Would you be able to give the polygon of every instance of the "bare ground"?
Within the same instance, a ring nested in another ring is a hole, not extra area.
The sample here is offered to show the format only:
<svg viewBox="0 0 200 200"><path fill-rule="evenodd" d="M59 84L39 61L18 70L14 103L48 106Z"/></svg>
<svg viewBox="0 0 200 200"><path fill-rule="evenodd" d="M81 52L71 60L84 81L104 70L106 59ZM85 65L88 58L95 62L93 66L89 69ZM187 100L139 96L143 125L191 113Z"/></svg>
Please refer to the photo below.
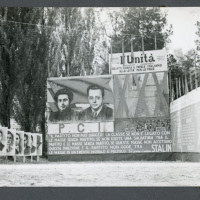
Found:
<svg viewBox="0 0 200 200"><path fill-rule="evenodd" d="M0 159L0 186L47 186L123 186L200 186L200 163L194 162L155 162L133 161L113 162L111 161L101 162L49 162L45 159L40 159L39 164L35 161L31 164L29 159L27 163L7 161Z"/></svg>

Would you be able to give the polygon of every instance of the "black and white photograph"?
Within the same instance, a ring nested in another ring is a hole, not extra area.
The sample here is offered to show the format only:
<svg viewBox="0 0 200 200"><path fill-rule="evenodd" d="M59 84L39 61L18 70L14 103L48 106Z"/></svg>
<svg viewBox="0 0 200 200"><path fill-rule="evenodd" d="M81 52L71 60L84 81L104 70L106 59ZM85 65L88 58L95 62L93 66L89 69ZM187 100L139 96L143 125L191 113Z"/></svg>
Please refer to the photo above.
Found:
<svg viewBox="0 0 200 200"><path fill-rule="evenodd" d="M0 187L117 187L200 186L200 56L200 7L67 7L25 7L0 7L0 170L3 175L0 181Z"/></svg>
<svg viewBox="0 0 200 200"><path fill-rule="evenodd" d="M31 150L31 155L36 155L37 153L37 135L33 133L32 135L31 133L31 146L30 144Z"/></svg>
<svg viewBox="0 0 200 200"><path fill-rule="evenodd" d="M32 142L33 141L31 137L32 136L31 133L27 132L25 132L24 135L24 155L30 155L31 154Z"/></svg>
<svg viewBox="0 0 200 200"><path fill-rule="evenodd" d="M79 78L76 77L72 78L58 78L48 79L47 97L47 101L49 113L49 117L48 122L53 123L59 122L72 123L78 121L86 122L89 121L93 122L96 121L113 121L113 102L114 102L112 89L113 87L113 81L111 76L99 76Z"/></svg>
<svg viewBox="0 0 200 200"><path fill-rule="evenodd" d="M7 141L7 128L5 127L0 127L0 155L6 155L6 151Z"/></svg>
<svg viewBox="0 0 200 200"><path fill-rule="evenodd" d="M15 154L16 156L20 156L23 155L24 151L24 132L22 131L16 131L16 135L15 146Z"/></svg>
<svg viewBox="0 0 200 200"><path fill-rule="evenodd" d="M36 137L36 154L42 156L42 135L41 134L37 134Z"/></svg>
<svg viewBox="0 0 200 200"><path fill-rule="evenodd" d="M7 142L6 149L7 155L14 155L15 153L15 149L16 131L15 129L8 129L7 132Z"/></svg>

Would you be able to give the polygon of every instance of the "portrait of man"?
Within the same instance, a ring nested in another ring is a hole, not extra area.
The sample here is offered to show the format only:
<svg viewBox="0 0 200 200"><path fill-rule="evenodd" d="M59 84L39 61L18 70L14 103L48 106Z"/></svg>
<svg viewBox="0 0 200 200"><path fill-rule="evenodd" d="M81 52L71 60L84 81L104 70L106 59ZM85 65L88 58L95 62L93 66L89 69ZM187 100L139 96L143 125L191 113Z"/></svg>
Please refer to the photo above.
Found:
<svg viewBox="0 0 200 200"><path fill-rule="evenodd" d="M2 142L3 140L3 132L4 131L0 130L0 151L4 151L3 150L5 146Z"/></svg>
<svg viewBox="0 0 200 200"><path fill-rule="evenodd" d="M24 134L24 155L29 155L31 151L31 149L29 145L28 146L29 141L29 138L27 134Z"/></svg>
<svg viewBox="0 0 200 200"><path fill-rule="evenodd" d="M19 133L16 133L15 147L15 154L18 155L16 154L21 154L22 153L21 150L20 141L21 143L21 137Z"/></svg>
<svg viewBox="0 0 200 200"><path fill-rule="evenodd" d="M36 149L34 142L34 138L32 134L31 136L31 154L34 154L36 150Z"/></svg>
<svg viewBox="0 0 200 200"><path fill-rule="evenodd" d="M49 117L49 121L52 122L57 122L62 121L60 122L70 121L74 121L75 119L75 113L71 108L71 103L73 99L73 94L71 90L67 88L63 89L61 89L56 92L54 99L57 105L58 109L58 111L56 112L51 112Z"/></svg>
<svg viewBox="0 0 200 200"><path fill-rule="evenodd" d="M10 131L8 131L7 134L7 150L5 150L9 153L11 153L13 151L13 147L14 137L12 132Z"/></svg>
<svg viewBox="0 0 200 200"><path fill-rule="evenodd" d="M102 121L113 120L113 109L109 107L104 104L104 88L103 88L98 85L92 84L94 85L90 85L87 89L87 95L88 101L90 105L89 107L79 113L79 120L84 121Z"/></svg>
<svg viewBox="0 0 200 200"><path fill-rule="evenodd" d="M42 155L42 140L40 135L37 135L37 153L38 155Z"/></svg>

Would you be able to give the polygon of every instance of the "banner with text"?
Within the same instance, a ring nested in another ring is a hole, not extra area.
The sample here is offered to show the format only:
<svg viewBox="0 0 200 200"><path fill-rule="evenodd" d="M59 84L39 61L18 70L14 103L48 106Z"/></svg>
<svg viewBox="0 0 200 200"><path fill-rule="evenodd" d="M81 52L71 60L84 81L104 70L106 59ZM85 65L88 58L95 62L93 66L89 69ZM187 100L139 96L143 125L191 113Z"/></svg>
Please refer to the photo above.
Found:
<svg viewBox="0 0 200 200"><path fill-rule="evenodd" d="M167 54L165 50L154 50L150 51L138 52L133 52L133 54L131 54L131 52L124 53L124 59L122 53L115 53L111 55L110 53L109 57L110 61L110 66L111 74L118 74L137 73L160 72L167 71Z"/></svg>
<svg viewBox="0 0 200 200"><path fill-rule="evenodd" d="M49 78L47 82L47 113L48 155L71 154L98 154L121 153L150 152L171 152L172 148L172 140L170 131L169 112L167 72L151 72L143 74L123 74L117 75L76 77L62 78Z"/></svg>
<svg viewBox="0 0 200 200"><path fill-rule="evenodd" d="M136 120L131 119L118 122L115 122L115 130L112 128L110 128L106 131L102 131L102 129L97 127L102 127L103 123L96 123L96 132L85 131L87 132L70 132L67 128L69 124L59 124L58 128L51 129L52 125L48 126L49 131L52 133L48 135L48 149L49 155L64 154L89 154L122 153L152 152L171 152L172 148L172 140L170 132L170 124L169 120L162 119ZM85 127L89 124L81 124L82 127ZM113 127L110 121L108 125L109 127Z"/></svg>
<svg viewBox="0 0 200 200"><path fill-rule="evenodd" d="M176 152L200 152L200 88L198 88L194 90L176 100L172 102L170 107L171 117L171 131L173 138L173 151Z"/></svg>

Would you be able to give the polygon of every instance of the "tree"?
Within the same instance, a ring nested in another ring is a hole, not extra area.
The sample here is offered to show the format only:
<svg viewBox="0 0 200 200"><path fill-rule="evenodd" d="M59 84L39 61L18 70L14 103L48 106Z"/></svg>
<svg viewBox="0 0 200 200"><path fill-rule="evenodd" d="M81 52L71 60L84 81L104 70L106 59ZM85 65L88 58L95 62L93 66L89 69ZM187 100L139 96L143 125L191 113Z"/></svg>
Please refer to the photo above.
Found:
<svg viewBox="0 0 200 200"><path fill-rule="evenodd" d="M47 72L48 48L48 38L49 32L40 26L44 24L44 8L8 8L6 11L2 8L1 13L7 20L1 27L1 36L4 37L5 44L1 49L2 62L7 63L0 68L6 75L7 80L1 76L1 81L2 87L7 84L9 89L2 89L3 96L2 101L2 107L7 109L10 113L6 112L7 116L2 118L10 119L12 113L17 122L19 123L24 131L28 131L35 132L36 126L42 122L43 130L44 133L44 127L45 101L46 103L45 95ZM9 101L4 97L6 93L9 97ZM16 21L19 23L12 23L9 21ZM4 124L5 126L9 126L9 122ZM13 107L15 109L11 112ZM7 102L6 106L4 102Z"/></svg>
<svg viewBox="0 0 200 200"><path fill-rule="evenodd" d="M112 23L112 27L114 31L113 38L113 53L122 52L122 37L124 40L124 46L125 52L131 52L131 40L132 42L134 51L142 51L142 36L144 43L144 50L155 50L155 35L157 42L157 49L161 49L165 46L165 42L169 42L169 37L172 33L172 26L165 30L165 33L163 30L167 23L166 18L166 14L162 14L159 8L146 8L131 7L127 8L122 8L120 11L116 11L109 14Z"/></svg>
<svg viewBox="0 0 200 200"><path fill-rule="evenodd" d="M50 76L72 76L83 75L92 73L92 64L94 56L94 47L96 39L98 35L98 31L96 31L95 19L94 8L58 8L53 11L55 14L55 22L54 26L58 26L58 28L54 30L51 37L50 48Z"/></svg>
<svg viewBox="0 0 200 200"><path fill-rule="evenodd" d="M1 42L0 49L0 77L1 87L0 94L1 98L0 105L0 116L1 124L5 126L10 127L10 119L12 104L12 100L14 95L14 91L16 80L16 69L15 64L13 60L15 49L16 51L16 47L13 42L13 41L17 39L17 37L15 37L15 25L11 26L10 26L5 22L8 18L12 20L15 16L17 18L18 14L16 14L20 12L20 8L13 9L15 8L0 8L0 17L1 21L0 32L0 38Z"/></svg>
<svg viewBox="0 0 200 200"><path fill-rule="evenodd" d="M21 38L18 44L18 50L15 57L15 62L18 68L17 79L18 83L18 87L15 94L15 102L14 106L15 110L15 117L22 127L23 131L28 131L35 132L38 124L44 131L45 121L45 104L46 100L45 96L46 90L46 86L47 72L49 36L50 32L44 28L35 26L33 27L18 27L19 34ZM30 15L35 17L31 22L35 24L44 25L44 8L34 8L27 11L22 12L22 18L28 19Z"/></svg>

